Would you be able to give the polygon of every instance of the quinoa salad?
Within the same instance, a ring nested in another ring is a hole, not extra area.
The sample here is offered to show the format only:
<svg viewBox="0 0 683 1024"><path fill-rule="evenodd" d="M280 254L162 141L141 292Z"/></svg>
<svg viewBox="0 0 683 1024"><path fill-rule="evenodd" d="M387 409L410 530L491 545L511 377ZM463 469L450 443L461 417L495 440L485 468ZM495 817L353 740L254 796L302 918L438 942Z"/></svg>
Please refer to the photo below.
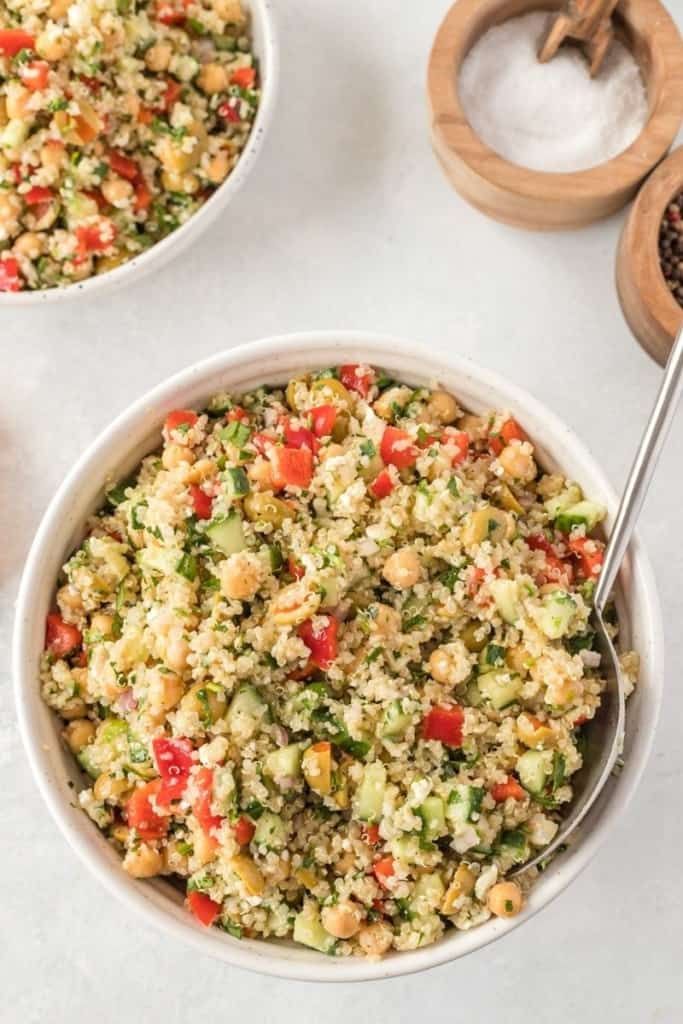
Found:
<svg viewBox="0 0 683 1024"><path fill-rule="evenodd" d="M123 870L136 879L167 876L184 889L187 907L203 926L216 926L237 938L288 938L327 955L376 957L433 943L449 929L467 930L491 918L517 916L538 873L534 868L513 880L507 875L552 842L572 794L572 776L582 767L583 726L599 712L603 681L588 616L605 544L592 535L605 513L574 481L541 471L524 428L506 410L473 416L445 389L406 386L371 366L352 364L307 373L281 386L215 395L204 410L175 409L165 418L160 449L145 458L130 479L111 483L103 509L87 523L85 540L64 566L53 612L48 615L41 679L44 699L62 719L64 741L90 780L76 799L120 852ZM638 678L637 654L620 656L628 689Z"/></svg>
<svg viewBox="0 0 683 1024"><path fill-rule="evenodd" d="M259 101L258 67L252 49L248 17L239 0L2 0L0 7L0 292L43 289L66 285L108 271L152 246L190 218L232 172L248 139Z"/></svg>

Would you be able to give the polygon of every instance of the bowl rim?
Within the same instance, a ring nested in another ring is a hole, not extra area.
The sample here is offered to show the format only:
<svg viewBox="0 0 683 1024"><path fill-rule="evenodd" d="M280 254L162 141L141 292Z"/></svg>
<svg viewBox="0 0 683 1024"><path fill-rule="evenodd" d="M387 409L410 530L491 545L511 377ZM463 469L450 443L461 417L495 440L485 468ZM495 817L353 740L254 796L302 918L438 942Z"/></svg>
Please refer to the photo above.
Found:
<svg viewBox="0 0 683 1024"><path fill-rule="evenodd" d="M55 532L71 507L78 502L79 489L93 473L103 487L101 464L106 454L125 447L129 437L149 431L149 423L177 401L176 395L200 387L205 399L211 391L209 381L261 362L260 378L273 379L317 362L324 350L328 360L331 352L390 367L400 361L403 373L424 377L426 372L444 372L470 381L472 386L496 392L511 411L525 411L551 431L555 451L566 449L600 487L613 518L618 500L599 466L572 430L521 387L459 355L439 350L426 361L414 341L365 331L319 331L273 336L224 351L178 372L136 400L107 426L76 461L44 513L27 559L18 594L13 639L14 694L21 736L38 788L62 834L88 868L111 893L150 922L202 952L239 967L282 978L330 982L375 980L401 976L450 962L509 933L548 904L586 867L630 800L638 784L651 750L662 693L663 665L663 635L658 596L650 563L637 537L630 546L629 570L644 594L641 611L646 622L649 689L638 726L634 730L634 748L619 778L611 784L608 798L598 800L599 812L592 826L566 854L556 858L536 884L524 912L512 920L494 919L467 932L456 932L432 945L375 962L352 958L334 961L297 948L290 957L274 955L281 945L260 940L238 941L213 929L202 929L182 907L176 906L160 883L137 883L118 869L121 858L81 810L74 811L58 790L56 778L51 778L50 747L40 741L39 717L47 712L37 684L35 606Z"/></svg>
<svg viewBox="0 0 683 1024"><path fill-rule="evenodd" d="M651 50L660 62L661 80L656 106L650 109L644 128L627 149L606 161L587 169L571 172L538 171L510 161L485 144L469 124L459 96L458 75L464 59L476 40L471 39L472 26L483 14L511 8L510 0L458 0L448 10L436 34L429 59L427 83L433 133L444 150L443 158L452 157L462 162L471 173L506 193L529 199L574 204L578 202L608 200L622 193L633 192L646 173L663 158L674 140L683 119L683 80L680 69L683 63L683 41L671 16L660 0L621 0L617 14L628 26L635 22L647 28ZM564 0L517 0L514 9L500 21L537 10L555 11L562 7Z"/></svg>
<svg viewBox="0 0 683 1024"><path fill-rule="evenodd" d="M215 221L246 182L260 154L272 122L278 94L280 73L280 46L273 0L244 0L254 18L259 17L261 33L260 51L257 55L265 74L260 102L247 142L232 173L185 223L148 249L117 267L98 275L93 275L82 281L47 289L0 293L0 309L33 306L50 303L71 301L123 288L134 275L136 281L181 253Z"/></svg>

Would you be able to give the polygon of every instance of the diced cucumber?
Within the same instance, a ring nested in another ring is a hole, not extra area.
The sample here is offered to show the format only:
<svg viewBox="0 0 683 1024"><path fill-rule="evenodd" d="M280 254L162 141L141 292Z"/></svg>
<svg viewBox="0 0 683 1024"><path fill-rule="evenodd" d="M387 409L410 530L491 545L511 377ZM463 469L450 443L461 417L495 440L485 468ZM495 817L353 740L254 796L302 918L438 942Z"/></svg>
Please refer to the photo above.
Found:
<svg viewBox="0 0 683 1024"><path fill-rule="evenodd" d="M445 835L447 831L445 817L445 805L442 798L435 795L428 796L417 810L417 814L422 818L423 824L421 837L425 843L432 843L435 839Z"/></svg>
<svg viewBox="0 0 683 1024"><path fill-rule="evenodd" d="M246 542L241 518L238 513L234 512L225 518L210 523L206 529L206 533L214 547L218 548L222 553L228 556L243 550L246 546Z"/></svg>
<svg viewBox="0 0 683 1024"><path fill-rule="evenodd" d="M564 590L556 590L544 596L542 606L534 611L534 618L541 631L550 639L558 639L566 634L576 610L576 604L573 598Z"/></svg>
<svg viewBox="0 0 683 1024"><path fill-rule="evenodd" d="M478 678L478 687L483 697L488 700L495 710L501 710L515 702L522 688L522 680L520 676L506 669L483 673Z"/></svg>
<svg viewBox="0 0 683 1024"><path fill-rule="evenodd" d="M512 625L516 624L522 616L522 610L519 595L519 589L517 581L503 578L491 581L489 588L494 600L496 607L504 621Z"/></svg>
<svg viewBox="0 0 683 1024"><path fill-rule="evenodd" d="M381 818L386 785L386 770L384 764L378 760L364 766L363 777L355 796L355 811L357 819L370 823L378 823Z"/></svg>
<svg viewBox="0 0 683 1024"><path fill-rule="evenodd" d="M231 468L225 470L225 478L226 492L231 499L238 499L246 496L250 491L250 484L246 472L242 467Z"/></svg>
<svg viewBox="0 0 683 1024"><path fill-rule="evenodd" d="M414 886L410 902L412 910L418 914L427 912L440 906L445 894L445 886L439 874L435 873L421 875Z"/></svg>
<svg viewBox="0 0 683 1024"><path fill-rule="evenodd" d="M423 853L420 847L419 838L416 834L403 834L390 841L389 848L393 857L408 864L416 863L423 857Z"/></svg>
<svg viewBox="0 0 683 1024"><path fill-rule="evenodd" d="M96 779L100 773L98 766L94 763L92 755L93 753L93 748L91 744L82 749L77 756L77 761L83 769L92 779Z"/></svg>
<svg viewBox="0 0 683 1024"><path fill-rule="evenodd" d="M104 720L98 728L96 739L98 743L112 743L123 736L127 736L128 732L128 723L124 720L113 717Z"/></svg>
<svg viewBox="0 0 683 1024"><path fill-rule="evenodd" d="M465 705L476 708L481 707L484 699L477 680L474 679L467 683L465 691Z"/></svg>
<svg viewBox="0 0 683 1024"><path fill-rule="evenodd" d="M577 484L571 484L562 491L544 502L544 507L551 519L555 519L561 512L582 500L583 496L581 489Z"/></svg>
<svg viewBox="0 0 683 1024"><path fill-rule="evenodd" d="M277 545L268 545L268 552L271 571L274 573L278 572L284 565L284 557L281 548Z"/></svg>
<svg viewBox="0 0 683 1024"><path fill-rule="evenodd" d="M266 809L259 818L256 824L253 841L258 846L262 846L271 851L278 851L283 849L287 843L288 831L287 826L280 816Z"/></svg>
<svg viewBox="0 0 683 1024"><path fill-rule="evenodd" d="M298 778L301 774L302 749L300 744L294 743L278 749L267 754L264 761L264 769L266 774L276 781L286 778Z"/></svg>
<svg viewBox="0 0 683 1024"><path fill-rule="evenodd" d="M482 650L479 655L478 661L481 673L485 673L502 667L506 664L506 656L507 650L504 646L494 643L488 643Z"/></svg>
<svg viewBox="0 0 683 1024"><path fill-rule="evenodd" d="M590 500L583 500L564 509L556 516L555 525L562 533L569 533L574 526L585 525L587 533L593 530L606 516L606 507Z"/></svg>
<svg viewBox="0 0 683 1024"><path fill-rule="evenodd" d="M532 795L540 795L543 791L552 772L553 755L552 751L527 750L517 761L516 770L522 784Z"/></svg>
<svg viewBox="0 0 683 1024"><path fill-rule="evenodd" d="M411 723L411 716L403 711L402 701L396 699L387 709L384 715L381 731L382 737L390 739L399 739L403 737Z"/></svg>
<svg viewBox="0 0 683 1024"><path fill-rule="evenodd" d="M529 856L529 848L526 835L521 829L502 831L499 842L501 847L507 855L512 857L514 863L523 863Z"/></svg>
<svg viewBox="0 0 683 1024"><path fill-rule="evenodd" d="M470 822L479 814L484 793L483 788L465 784L457 784L449 795L447 813L449 820L463 824Z"/></svg>
<svg viewBox="0 0 683 1024"><path fill-rule="evenodd" d="M253 735L261 721L269 717L269 710L267 705L253 686L249 684L243 684L234 695L227 713L227 720L231 732L239 732L242 736Z"/></svg>
<svg viewBox="0 0 683 1024"><path fill-rule="evenodd" d="M323 927L318 914L309 908L305 908L296 915L294 923L293 934L293 940L325 954L330 954L334 948L336 941Z"/></svg>

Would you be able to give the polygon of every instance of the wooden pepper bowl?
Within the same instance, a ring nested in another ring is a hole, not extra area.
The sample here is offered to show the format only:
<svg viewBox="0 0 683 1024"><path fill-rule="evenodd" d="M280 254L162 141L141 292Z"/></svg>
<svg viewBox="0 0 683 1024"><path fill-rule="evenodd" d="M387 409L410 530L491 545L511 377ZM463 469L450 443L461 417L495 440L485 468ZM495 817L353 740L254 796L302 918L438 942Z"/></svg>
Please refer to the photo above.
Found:
<svg viewBox="0 0 683 1024"><path fill-rule="evenodd" d="M628 202L642 181L667 153L683 120L683 45L676 25L659 0L621 0L615 14L616 32L633 54L641 70L648 94L649 118L641 134L623 153L596 167L573 173L551 173L532 170L508 162L481 141L468 123L459 99L458 80L462 63L473 45L488 29L510 18L538 10L556 11L563 6L562 0L459 0L449 10L436 35L429 62L428 89L434 150L454 188L480 211L500 221L528 229L547 230L578 227L612 214Z"/></svg>
<svg viewBox="0 0 683 1024"><path fill-rule="evenodd" d="M623 313L635 337L650 355L661 364L665 363L674 339L683 324L683 310L669 290L659 263L659 228L667 206L683 189L683 146L664 160L644 185L632 207L622 232L617 252L616 271L617 290Z"/></svg>

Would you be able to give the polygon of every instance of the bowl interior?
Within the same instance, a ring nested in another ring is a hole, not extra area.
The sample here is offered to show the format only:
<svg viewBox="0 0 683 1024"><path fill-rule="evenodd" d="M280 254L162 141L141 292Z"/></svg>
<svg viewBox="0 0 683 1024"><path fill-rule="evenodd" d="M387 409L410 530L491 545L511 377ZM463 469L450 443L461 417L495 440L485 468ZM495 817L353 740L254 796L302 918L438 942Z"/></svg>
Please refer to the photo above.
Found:
<svg viewBox="0 0 683 1024"><path fill-rule="evenodd" d="M464 406L476 412L492 408L508 410L517 417L537 444L541 464L577 480L590 494L607 503L611 520L617 507L614 496L596 464L569 430L530 396L489 372L452 356L426 360L415 344L368 335L350 334L295 336L257 343L219 355L176 376L133 405L88 450L65 481L44 518L30 554L21 587L15 627L14 666L17 705L24 742L41 791L66 838L105 885L121 899L199 949L240 966L286 977L321 980L360 980L400 975L452 960L505 934L554 898L584 866L633 791L644 765L657 716L661 684L661 629L657 599L649 566L636 541L620 578L621 643L635 646L642 658L642 682L629 704L624 770L609 783L567 852L557 857L537 881L525 911L515 920L495 919L469 932L449 932L436 945L390 956L380 963L324 957L288 942L239 941L223 933L196 925L183 908L181 892L165 881L137 883L120 871L120 858L93 823L73 803L73 786L82 786L80 771L60 741L58 721L40 699L37 667L43 644L45 616L50 607L60 566L82 536L85 517L101 505L106 484L129 473L144 456L159 445L161 422L172 407L200 406L215 391L229 389L238 392L263 383L280 383L301 371L348 361L373 363L410 382L427 385L439 382L452 390Z"/></svg>

